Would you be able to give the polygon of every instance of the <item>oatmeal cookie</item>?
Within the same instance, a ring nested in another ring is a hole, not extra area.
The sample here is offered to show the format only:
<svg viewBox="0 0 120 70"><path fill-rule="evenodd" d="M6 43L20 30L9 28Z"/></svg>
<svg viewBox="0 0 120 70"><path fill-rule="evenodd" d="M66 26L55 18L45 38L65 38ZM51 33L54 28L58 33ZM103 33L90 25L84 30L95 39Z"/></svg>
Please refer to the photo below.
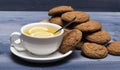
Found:
<svg viewBox="0 0 120 70"><path fill-rule="evenodd" d="M49 16L54 16L65 13L66 12L73 11L74 9L70 6L57 6L59 7L55 7L49 10L48 13Z"/></svg>
<svg viewBox="0 0 120 70"><path fill-rule="evenodd" d="M88 40L90 42L101 44L105 44L112 39L111 38L109 34L109 33L104 30L101 30L90 34L86 36L86 40Z"/></svg>
<svg viewBox="0 0 120 70"><path fill-rule="evenodd" d="M84 53L84 55L88 56L86 57L95 58L103 58L107 56L108 52L105 46L100 45L95 43L90 43L86 42L86 44L85 42L82 48L82 53Z"/></svg>
<svg viewBox="0 0 120 70"><path fill-rule="evenodd" d="M60 52L64 54L65 53L75 48L75 46L82 38L82 32L77 29L74 29L70 31L66 34L65 35L63 38L63 41L59 49Z"/></svg>
<svg viewBox="0 0 120 70"><path fill-rule="evenodd" d="M62 13L61 19L62 17L62 20L69 22L75 17L76 17L75 21L73 22L80 23L81 23L89 20L89 15L87 13L80 11L70 11L72 12L67 12L63 14Z"/></svg>
<svg viewBox="0 0 120 70"><path fill-rule="evenodd" d="M102 27L101 23L97 21L93 20L91 20L89 21L78 25L74 28L78 29L83 32L94 32L100 30Z"/></svg>
<svg viewBox="0 0 120 70"><path fill-rule="evenodd" d="M117 42L111 42L107 47L109 53L115 55L120 55L120 41L115 41Z"/></svg>

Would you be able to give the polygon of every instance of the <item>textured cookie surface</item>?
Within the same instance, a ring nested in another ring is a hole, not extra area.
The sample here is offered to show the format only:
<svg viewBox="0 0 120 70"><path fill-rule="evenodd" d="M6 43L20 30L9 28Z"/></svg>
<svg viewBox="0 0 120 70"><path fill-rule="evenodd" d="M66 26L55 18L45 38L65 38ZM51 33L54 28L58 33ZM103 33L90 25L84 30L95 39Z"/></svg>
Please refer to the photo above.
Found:
<svg viewBox="0 0 120 70"><path fill-rule="evenodd" d="M66 34L65 35L63 38L63 41L59 49L59 50L61 53L65 53L75 48L75 46L82 38L82 32L77 29L72 29L74 30L71 30Z"/></svg>
<svg viewBox="0 0 120 70"><path fill-rule="evenodd" d="M61 14L66 12L73 11L73 8L70 6L57 6L59 7L55 7L49 10L48 14L49 16L53 16Z"/></svg>
<svg viewBox="0 0 120 70"><path fill-rule="evenodd" d="M97 21L91 20L89 21L78 25L74 28L81 30L83 32L94 32L101 29L102 27L101 23Z"/></svg>
<svg viewBox="0 0 120 70"><path fill-rule="evenodd" d="M62 14L61 18L65 21L70 22L75 16L76 18L77 19L73 22L79 23L84 22L89 20L89 15L87 13L80 11L70 11L72 12L67 12L63 14Z"/></svg>
<svg viewBox="0 0 120 70"><path fill-rule="evenodd" d="M78 48L80 51L83 46L84 42L83 41L79 41L81 42L77 42L79 43L75 46L77 50Z"/></svg>
<svg viewBox="0 0 120 70"><path fill-rule="evenodd" d="M107 47L109 53L115 55L120 55L120 41L115 41L117 42L111 42Z"/></svg>
<svg viewBox="0 0 120 70"><path fill-rule="evenodd" d="M100 45L95 43L87 43L89 42L85 43L84 44L82 48L82 52L88 57L93 58L103 58L107 56L108 52L105 46Z"/></svg>
<svg viewBox="0 0 120 70"><path fill-rule="evenodd" d="M63 20L62 22L61 17L53 17L48 20L52 23L53 23L57 24L61 26L63 25Z"/></svg>
<svg viewBox="0 0 120 70"><path fill-rule="evenodd" d="M110 42L111 38L109 34L109 33L104 30L99 30L101 31L98 31L94 33L90 34L86 36L86 39L91 42L101 44L106 44L109 40Z"/></svg>

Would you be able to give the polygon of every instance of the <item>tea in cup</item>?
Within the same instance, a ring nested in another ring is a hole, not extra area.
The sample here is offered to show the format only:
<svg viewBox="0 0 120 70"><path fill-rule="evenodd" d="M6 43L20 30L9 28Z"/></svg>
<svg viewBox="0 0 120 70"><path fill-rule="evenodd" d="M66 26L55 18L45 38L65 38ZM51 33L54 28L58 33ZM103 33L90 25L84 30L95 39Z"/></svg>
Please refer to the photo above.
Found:
<svg viewBox="0 0 120 70"><path fill-rule="evenodd" d="M56 30L57 32L57 29L52 27L46 26L33 26L35 27L31 27L24 30L24 33L29 36L35 37L39 37L37 38L42 37L49 37L54 36L60 33L60 32L55 33Z"/></svg>
<svg viewBox="0 0 120 70"><path fill-rule="evenodd" d="M56 33L53 33L62 27L56 24L54 24L47 22L45 23L33 23L25 25L21 28L21 33L17 32L13 32L10 36L11 45L15 46L13 47L15 48L19 51L22 51L16 48L18 48L18 47L26 50L32 53L32 54L39 55L48 55L53 53L58 50L59 47L62 41L64 31L63 29L60 31ZM16 37L17 35L20 40L20 43L16 43L14 39L15 39L15 35ZM20 46L21 44L22 46L22 47Z"/></svg>

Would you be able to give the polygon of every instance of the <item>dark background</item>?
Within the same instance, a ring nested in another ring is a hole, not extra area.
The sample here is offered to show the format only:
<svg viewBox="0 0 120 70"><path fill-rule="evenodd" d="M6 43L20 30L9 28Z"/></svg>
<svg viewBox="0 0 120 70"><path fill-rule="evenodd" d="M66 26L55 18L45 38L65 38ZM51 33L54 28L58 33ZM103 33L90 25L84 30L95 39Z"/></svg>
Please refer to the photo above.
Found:
<svg viewBox="0 0 120 70"><path fill-rule="evenodd" d="M73 6L76 10L91 11L116 11L114 12L120 11L120 0L0 0L0 11L48 11L50 8L61 5L69 5Z"/></svg>

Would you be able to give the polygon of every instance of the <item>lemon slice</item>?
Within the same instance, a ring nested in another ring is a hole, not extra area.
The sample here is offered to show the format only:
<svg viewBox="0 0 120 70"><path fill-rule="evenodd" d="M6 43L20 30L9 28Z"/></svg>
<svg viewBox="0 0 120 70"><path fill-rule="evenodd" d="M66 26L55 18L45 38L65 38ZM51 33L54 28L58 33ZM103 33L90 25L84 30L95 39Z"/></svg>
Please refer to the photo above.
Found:
<svg viewBox="0 0 120 70"><path fill-rule="evenodd" d="M31 34L37 32L49 31L48 30L48 28L44 27L39 27L41 26L38 27L34 27L32 28L28 31L30 35Z"/></svg>
<svg viewBox="0 0 120 70"><path fill-rule="evenodd" d="M32 33L31 36L36 37L47 37L54 36L54 34L49 32L34 32L36 33Z"/></svg>

